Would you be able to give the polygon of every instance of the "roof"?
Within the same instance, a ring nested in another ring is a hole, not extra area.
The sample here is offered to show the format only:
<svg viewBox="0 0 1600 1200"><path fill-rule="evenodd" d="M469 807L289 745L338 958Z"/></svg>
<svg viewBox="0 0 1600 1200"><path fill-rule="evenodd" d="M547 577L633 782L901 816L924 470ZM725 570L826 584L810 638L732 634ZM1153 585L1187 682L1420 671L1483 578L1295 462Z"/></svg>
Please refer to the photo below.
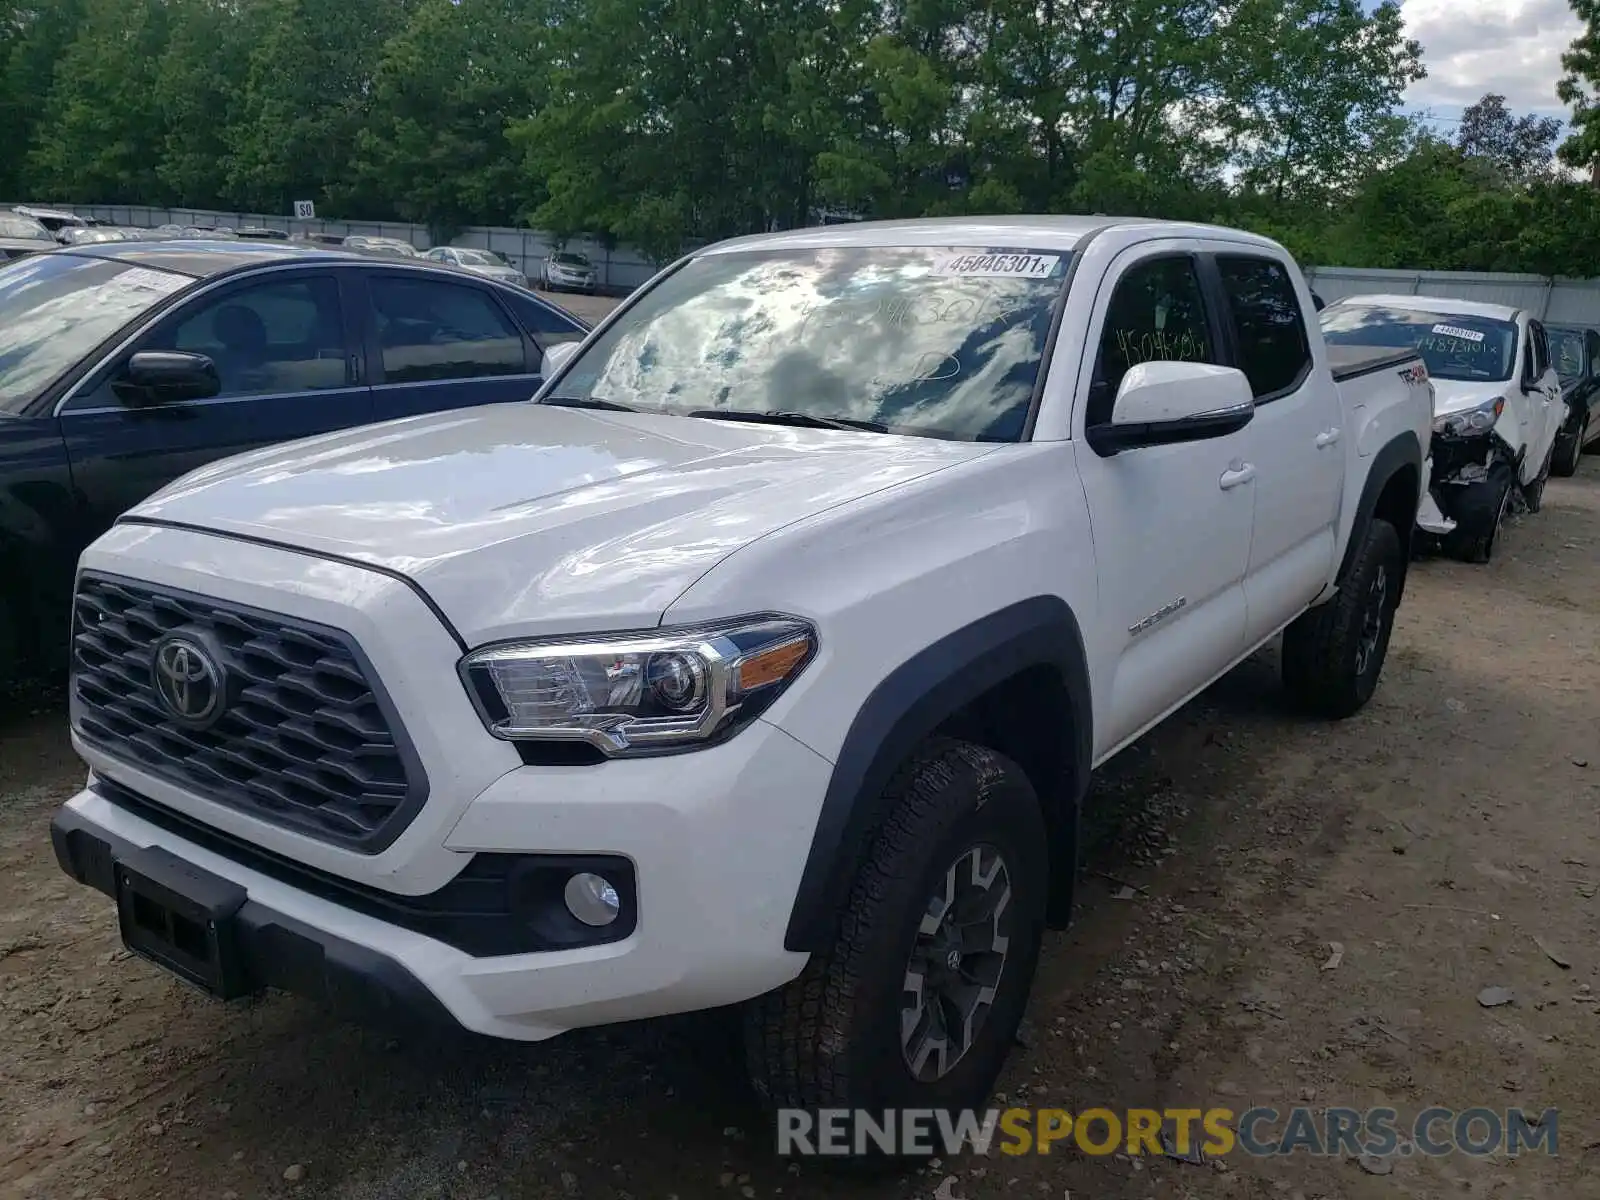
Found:
<svg viewBox="0 0 1600 1200"><path fill-rule="evenodd" d="M1405 294L1359 294L1340 298L1336 303L1348 305L1357 305L1393 308L1439 315L1475 316L1514 322L1522 310L1511 306L1446 297Z"/></svg>
<svg viewBox="0 0 1600 1200"><path fill-rule="evenodd" d="M294 259L350 260L371 261L364 256L318 246L273 241L175 239L163 241L128 241L81 244L63 248L62 253L103 258L204 278L244 267Z"/></svg>
<svg viewBox="0 0 1600 1200"><path fill-rule="evenodd" d="M862 222L814 227L731 239L702 249L701 254L767 248L813 248L847 246L1005 246L1028 248L1071 250L1088 237L1103 230L1158 226L1173 236L1220 236L1265 247L1276 247L1272 240L1239 230L1212 225L1156 219L1100 215L1017 215L1013 216L979 216Z"/></svg>

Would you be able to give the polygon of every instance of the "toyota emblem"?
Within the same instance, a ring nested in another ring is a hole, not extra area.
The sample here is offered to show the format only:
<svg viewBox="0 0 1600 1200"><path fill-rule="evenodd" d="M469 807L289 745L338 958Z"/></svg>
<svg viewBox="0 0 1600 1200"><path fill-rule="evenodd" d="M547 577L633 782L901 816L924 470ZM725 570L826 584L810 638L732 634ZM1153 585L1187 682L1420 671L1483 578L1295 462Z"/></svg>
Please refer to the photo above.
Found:
<svg viewBox="0 0 1600 1200"><path fill-rule="evenodd" d="M164 707L177 719L193 725L208 725L220 715L226 697L222 669L209 652L196 640L176 634L163 640L156 648L153 667L155 689Z"/></svg>

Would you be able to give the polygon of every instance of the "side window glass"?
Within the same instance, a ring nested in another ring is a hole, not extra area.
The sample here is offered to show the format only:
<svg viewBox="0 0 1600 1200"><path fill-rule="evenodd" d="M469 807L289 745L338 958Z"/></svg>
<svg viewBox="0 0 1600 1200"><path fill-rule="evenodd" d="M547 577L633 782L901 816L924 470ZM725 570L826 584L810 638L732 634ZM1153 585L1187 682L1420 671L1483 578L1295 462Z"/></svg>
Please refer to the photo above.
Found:
<svg viewBox="0 0 1600 1200"><path fill-rule="evenodd" d="M524 373L528 368L521 334L492 299L478 288L423 280L376 275L369 283L386 383L414 382Z"/></svg>
<svg viewBox="0 0 1600 1200"><path fill-rule="evenodd" d="M1287 268L1276 260L1239 256L1219 256L1217 262L1230 308L1239 348L1240 366L1250 381L1255 398L1267 397L1291 388L1306 373L1311 361L1309 344L1296 293Z"/></svg>
<svg viewBox="0 0 1600 1200"><path fill-rule="evenodd" d="M1590 377L1600 373L1600 333L1590 331L1585 334L1585 376Z"/></svg>
<svg viewBox="0 0 1600 1200"><path fill-rule="evenodd" d="M1110 301L1098 351L1085 422L1090 426L1109 422L1118 388L1128 368L1148 361L1188 361L1213 363L1217 361L1207 320L1203 293L1193 260L1186 256L1150 260L1130 268L1118 281Z"/></svg>
<svg viewBox="0 0 1600 1200"><path fill-rule="evenodd" d="M582 326L551 307L534 300L518 297L512 301L519 317L543 348L563 342L581 340L586 332Z"/></svg>
<svg viewBox="0 0 1600 1200"><path fill-rule="evenodd" d="M338 284L326 276L248 286L203 303L176 323L155 334L145 348L174 350L205 354L215 362L225 396L321 390L346 387L346 352Z"/></svg>

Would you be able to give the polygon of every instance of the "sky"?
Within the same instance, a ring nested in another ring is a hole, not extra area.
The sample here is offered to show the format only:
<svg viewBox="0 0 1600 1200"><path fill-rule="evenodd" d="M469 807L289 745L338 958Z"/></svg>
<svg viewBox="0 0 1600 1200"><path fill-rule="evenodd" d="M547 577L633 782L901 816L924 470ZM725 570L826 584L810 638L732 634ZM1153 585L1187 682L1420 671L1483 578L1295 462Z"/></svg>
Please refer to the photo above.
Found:
<svg viewBox="0 0 1600 1200"><path fill-rule="evenodd" d="M1554 94L1561 73L1560 56L1581 28L1566 0L1400 0L1408 35L1421 42L1428 77L1408 89L1405 106L1412 111L1427 111L1440 119L1441 133L1454 129L1451 119L1459 117L1461 109L1490 91L1505 95L1509 109L1517 115L1533 112L1565 118L1568 114Z"/></svg>

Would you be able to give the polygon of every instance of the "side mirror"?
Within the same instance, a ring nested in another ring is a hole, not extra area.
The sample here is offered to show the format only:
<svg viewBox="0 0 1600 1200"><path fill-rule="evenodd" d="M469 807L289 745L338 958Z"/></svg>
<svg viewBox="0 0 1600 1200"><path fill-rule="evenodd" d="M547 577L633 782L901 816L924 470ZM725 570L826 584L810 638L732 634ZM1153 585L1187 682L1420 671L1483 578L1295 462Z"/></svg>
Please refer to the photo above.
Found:
<svg viewBox="0 0 1600 1200"><path fill-rule="evenodd" d="M142 351L133 355L123 376L113 383L113 390L127 403L138 406L156 405L205 399L218 395L221 390L221 381L213 360L206 355L173 351Z"/></svg>
<svg viewBox="0 0 1600 1200"><path fill-rule="evenodd" d="M1127 449L1196 441L1225 436L1244 428L1253 418L1255 405L1249 381L1239 369L1197 362L1153 361L1134 366L1125 373L1119 387L1110 422L1088 427L1085 439L1098 454L1106 457Z"/></svg>
<svg viewBox="0 0 1600 1200"><path fill-rule="evenodd" d="M541 367L541 377L547 380L573 357L581 344L579 341L568 341L552 345L544 350Z"/></svg>

